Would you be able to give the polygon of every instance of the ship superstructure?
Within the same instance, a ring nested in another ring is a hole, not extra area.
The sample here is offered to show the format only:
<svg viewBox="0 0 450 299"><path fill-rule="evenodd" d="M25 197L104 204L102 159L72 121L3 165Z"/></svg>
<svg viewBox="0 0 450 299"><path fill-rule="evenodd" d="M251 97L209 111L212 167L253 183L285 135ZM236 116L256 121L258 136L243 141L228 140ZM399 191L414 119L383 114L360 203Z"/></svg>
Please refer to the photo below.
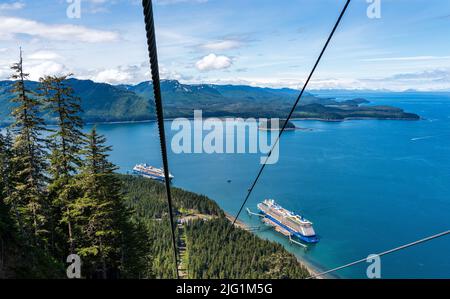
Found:
<svg viewBox="0 0 450 299"><path fill-rule="evenodd" d="M137 164L133 169L133 173L137 175L155 180L161 181L165 181L164 169L160 168L158 168L145 164ZM169 174L169 180L171 180L175 177L173 175Z"/></svg>
<svg viewBox="0 0 450 299"><path fill-rule="evenodd" d="M272 226L277 231L290 238L296 238L307 243L317 243L319 240L313 228L313 223L303 217L288 210L280 206L272 199L267 199L257 205L261 215L263 216L262 221L268 225Z"/></svg>

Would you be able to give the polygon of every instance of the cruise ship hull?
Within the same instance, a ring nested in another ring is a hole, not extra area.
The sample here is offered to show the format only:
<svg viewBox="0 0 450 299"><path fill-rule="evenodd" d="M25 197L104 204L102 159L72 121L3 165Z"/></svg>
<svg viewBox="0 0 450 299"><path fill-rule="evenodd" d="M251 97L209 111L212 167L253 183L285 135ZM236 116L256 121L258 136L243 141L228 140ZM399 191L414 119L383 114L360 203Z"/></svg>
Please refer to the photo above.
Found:
<svg viewBox="0 0 450 299"><path fill-rule="evenodd" d="M309 243L318 243L320 239L316 236L305 236L298 232L293 230L279 221L275 218L268 214L262 211L260 211L260 213L277 225L284 229L290 233L291 233L291 237L294 237L304 242Z"/></svg>
<svg viewBox="0 0 450 299"><path fill-rule="evenodd" d="M154 175L138 171L134 170L133 173L137 175L142 176L142 177L151 179L163 182L165 181L165 178L162 176Z"/></svg>

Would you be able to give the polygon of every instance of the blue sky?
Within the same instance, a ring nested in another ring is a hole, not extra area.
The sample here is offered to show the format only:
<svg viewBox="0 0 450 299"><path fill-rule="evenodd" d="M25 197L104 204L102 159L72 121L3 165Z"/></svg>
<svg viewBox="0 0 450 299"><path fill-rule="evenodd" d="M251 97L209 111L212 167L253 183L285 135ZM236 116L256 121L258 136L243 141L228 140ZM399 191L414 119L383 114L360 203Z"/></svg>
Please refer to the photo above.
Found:
<svg viewBox="0 0 450 299"><path fill-rule="evenodd" d="M306 78L345 1L338 0L156 0L154 6L161 74L165 78L190 83L244 84L262 86L298 88ZM69 5L67 0L0 0L0 79L8 78L10 64L17 60L19 45L24 49L27 70L35 80L44 74L72 72L78 77L116 84L141 82L149 79L145 36L140 0L81 0L81 19L68 19L66 11ZM422 90L450 90L450 1L438 0L381 0L381 19L371 19L366 14L370 4L365 0L353 0L342 23L311 82L311 88L358 88L403 90L412 88Z"/></svg>

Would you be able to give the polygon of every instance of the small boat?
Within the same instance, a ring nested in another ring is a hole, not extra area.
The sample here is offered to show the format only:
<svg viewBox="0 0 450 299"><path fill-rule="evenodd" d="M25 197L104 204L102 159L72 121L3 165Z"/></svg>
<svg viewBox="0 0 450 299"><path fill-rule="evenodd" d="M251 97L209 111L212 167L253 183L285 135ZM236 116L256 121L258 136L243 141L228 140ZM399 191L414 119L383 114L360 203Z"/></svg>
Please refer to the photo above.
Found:
<svg viewBox="0 0 450 299"><path fill-rule="evenodd" d="M145 164L138 164L134 166L133 171L134 174L147 178L159 181L165 181L164 169L162 168L158 168ZM169 181L173 179L174 177L173 175L169 173Z"/></svg>

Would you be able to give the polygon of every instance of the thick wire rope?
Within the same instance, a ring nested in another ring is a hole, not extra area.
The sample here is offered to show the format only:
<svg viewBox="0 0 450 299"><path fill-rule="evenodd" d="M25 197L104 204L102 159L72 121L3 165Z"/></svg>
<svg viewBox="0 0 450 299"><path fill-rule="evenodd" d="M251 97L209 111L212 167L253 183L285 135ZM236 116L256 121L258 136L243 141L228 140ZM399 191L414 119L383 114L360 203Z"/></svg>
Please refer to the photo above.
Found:
<svg viewBox="0 0 450 299"><path fill-rule="evenodd" d="M176 275L177 279L179 278L177 246L175 232L175 227L173 213L171 192L170 185L169 169L165 133L164 120L160 81L155 32L154 19L153 15L152 2L151 0L143 0L142 2L145 19L145 24L150 62L153 86L158 126L160 139L161 149L164 171L165 184L168 206L171 229Z"/></svg>
<svg viewBox="0 0 450 299"><path fill-rule="evenodd" d="M321 59L327 48L345 13L351 1L352 0L347 0L344 7L341 12L332 30L311 71L301 91L289 113L288 117L284 123L280 132L274 144L268 154L264 162L259 170L257 175L251 186L248 190L248 192L238 212L234 218L225 235L224 241L227 240L237 220L243 209L254 189L262 173L265 168L266 164L279 140L285 130L290 119L305 91Z"/></svg>

